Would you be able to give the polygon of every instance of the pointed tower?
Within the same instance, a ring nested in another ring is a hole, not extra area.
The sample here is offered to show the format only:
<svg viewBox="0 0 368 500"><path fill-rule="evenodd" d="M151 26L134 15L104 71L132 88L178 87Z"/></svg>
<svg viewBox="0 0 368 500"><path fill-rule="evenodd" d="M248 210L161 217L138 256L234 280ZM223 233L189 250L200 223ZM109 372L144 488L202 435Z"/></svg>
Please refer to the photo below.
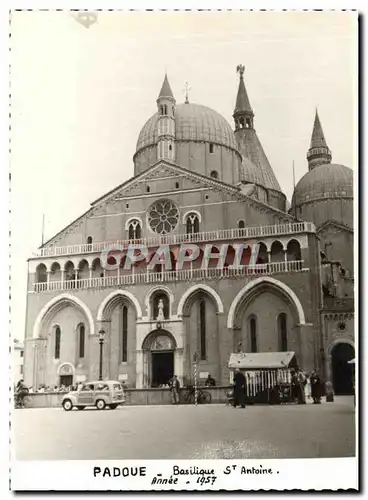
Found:
<svg viewBox="0 0 368 500"><path fill-rule="evenodd" d="M254 128L254 114L249 100L244 81L244 66L240 64L236 69L240 76L239 85L233 117L235 122L235 136L239 151L242 156L242 161L239 172L238 181L241 184L251 184L255 185L254 196L264 202L281 210L285 210L286 198L282 191L260 141Z"/></svg>
<svg viewBox="0 0 368 500"><path fill-rule="evenodd" d="M157 137L158 141L157 146L157 159L162 159L175 160L175 106L176 102L174 97L166 74L164 80L157 102L158 109L157 130Z"/></svg>
<svg viewBox="0 0 368 500"><path fill-rule="evenodd" d="M239 86L238 91L235 108L234 112L233 117L235 121L235 126L236 130L245 128L249 128L253 129L253 124L254 114L252 109L250 103L246 90L243 77L245 68L243 65L237 65L237 72L239 72L240 76Z"/></svg>
<svg viewBox="0 0 368 500"><path fill-rule="evenodd" d="M307 157L309 168L309 170L313 170L316 166L331 163L332 156L330 151L327 145L317 110L316 111L315 118L310 147L307 153Z"/></svg>

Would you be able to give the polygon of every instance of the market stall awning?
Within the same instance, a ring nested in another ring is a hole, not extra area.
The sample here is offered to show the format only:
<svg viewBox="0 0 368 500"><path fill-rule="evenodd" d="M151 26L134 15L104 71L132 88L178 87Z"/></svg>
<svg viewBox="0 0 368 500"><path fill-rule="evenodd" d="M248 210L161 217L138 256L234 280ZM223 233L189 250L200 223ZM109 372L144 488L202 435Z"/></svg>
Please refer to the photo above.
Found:
<svg viewBox="0 0 368 500"><path fill-rule="evenodd" d="M296 366L295 352L289 351L285 352L276 352L254 353L231 353L228 365L230 369L255 370L264 369L276 369L287 368L292 366Z"/></svg>

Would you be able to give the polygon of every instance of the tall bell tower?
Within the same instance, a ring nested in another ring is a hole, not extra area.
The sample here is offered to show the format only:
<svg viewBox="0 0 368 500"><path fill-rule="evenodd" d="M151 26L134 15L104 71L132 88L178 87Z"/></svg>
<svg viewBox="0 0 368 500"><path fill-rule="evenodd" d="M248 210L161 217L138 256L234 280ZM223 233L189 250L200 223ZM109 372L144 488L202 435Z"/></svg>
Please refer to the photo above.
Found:
<svg viewBox="0 0 368 500"><path fill-rule="evenodd" d="M164 80L157 102L158 109L157 132L158 143L157 144L157 158L162 159L175 160L175 106L176 102L174 97L166 74Z"/></svg>

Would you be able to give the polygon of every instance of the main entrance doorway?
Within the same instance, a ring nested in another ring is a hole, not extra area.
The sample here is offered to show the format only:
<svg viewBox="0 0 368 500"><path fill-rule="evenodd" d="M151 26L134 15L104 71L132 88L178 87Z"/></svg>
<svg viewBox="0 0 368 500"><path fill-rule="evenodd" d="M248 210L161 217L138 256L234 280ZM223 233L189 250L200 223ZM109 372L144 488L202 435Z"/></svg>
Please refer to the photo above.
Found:
<svg viewBox="0 0 368 500"><path fill-rule="evenodd" d="M353 385L354 365L347 363L355 357L355 351L354 347L346 343L339 343L332 348L332 375L335 394L340 395L351 395L354 391Z"/></svg>
<svg viewBox="0 0 368 500"><path fill-rule="evenodd" d="M173 350L168 352L151 352L152 362L152 370L151 387L157 387L168 384L169 380L173 377L174 373L174 354Z"/></svg>
<svg viewBox="0 0 368 500"><path fill-rule="evenodd" d="M60 378L60 386L64 386L68 387L73 385L73 375L61 375Z"/></svg>
<svg viewBox="0 0 368 500"><path fill-rule="evenodd" d="M168 384L169 381L173 376L175 372L175 351L177 347L176 342L172 334L168 331L161 329L155 330L148 334L142 344L143 356L143 387L149 387L156 388Z"/></svg>

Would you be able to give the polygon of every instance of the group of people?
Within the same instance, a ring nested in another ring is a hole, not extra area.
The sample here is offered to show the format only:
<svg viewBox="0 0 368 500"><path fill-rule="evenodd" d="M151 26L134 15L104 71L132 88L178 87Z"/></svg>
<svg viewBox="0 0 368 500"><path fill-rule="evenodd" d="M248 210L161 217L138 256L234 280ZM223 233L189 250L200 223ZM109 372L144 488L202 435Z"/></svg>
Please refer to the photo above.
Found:
<svg viewBox="0 0 368 500"><path fill-rule="evenodd" d="M295 367L295 369L291 371L292 397L295 401L296 399L299 404L306 404L307 400L313 399L314 404L321 404L321 399L324 393L324 384L321 378L314 369L310 375Z"/></svg>

